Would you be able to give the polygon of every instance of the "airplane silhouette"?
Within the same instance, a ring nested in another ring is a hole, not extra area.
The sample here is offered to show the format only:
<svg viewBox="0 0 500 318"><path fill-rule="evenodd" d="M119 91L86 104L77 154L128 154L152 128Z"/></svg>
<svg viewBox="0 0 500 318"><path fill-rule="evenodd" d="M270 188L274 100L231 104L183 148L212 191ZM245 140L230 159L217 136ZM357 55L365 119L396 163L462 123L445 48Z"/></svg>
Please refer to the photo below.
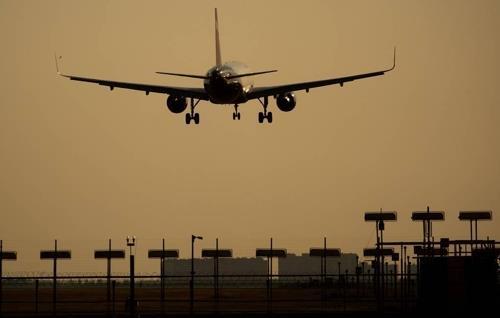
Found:
<svg viewBox="0 0 500 318"><path fill-rule="evenodd" d="M392 71L395 67L396 49L394 48L393 66L387 69L373 72L342 77L306 82L272 86L254 87L253 82L248 78L257 75L275 72L278 70L272 70L256 72L251 72L245 64L238 62L230 62L222 63L218 23L217 8L215 8L215 35L216 65L209 69L205 75L197 75L166 72L155 72L161 74L194 78L203 80L204 88L180 87L115 81L64 74L59 71L58 59L56 55L56 69L58 74L71 80L94 83L109 87L111 91L115 88L120 88L143 91L149 96L150 92L168 95L166 103L168 109L175 114L183 113L188 106L187 99L190 99L190 111L186 113L185 118L186 125L193 122L199 125L200 115L194 111L200 100L209 101L214 104L223 104L234 105L233 120L240 120L241 115L238 109L238 105L257 98L264 110L258 114L258 122L263 123L267 118L268 124L273 122L273 114L268 110L268 98L271 96L275 98L277 106L282 112L288 112L294 109L296 105L295 91L305 90L307 93L312 88L338 84L342 87L344 83L360 79L383 75L387 72Z"/></svg>

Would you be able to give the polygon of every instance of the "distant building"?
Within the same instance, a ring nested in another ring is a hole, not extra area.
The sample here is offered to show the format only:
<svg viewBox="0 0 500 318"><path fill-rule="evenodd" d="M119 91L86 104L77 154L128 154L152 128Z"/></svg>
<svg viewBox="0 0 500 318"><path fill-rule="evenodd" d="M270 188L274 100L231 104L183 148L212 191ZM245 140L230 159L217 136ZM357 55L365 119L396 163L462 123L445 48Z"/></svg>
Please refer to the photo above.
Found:
<svg viewBox="0 0 500 318"><path fill-rule="evenodd" d="M234 277L228 277L220 278L219 282L241 282L246 284L250 282L261 282L266 280L268 267L267 258L219 258L219 276L234 275ZM303 254L299 256L289 253L286 257L275 260L273 272L280 275L311 275L311 277L305 276L300 276L289 278L283 278L283 280L307 280L314 279L313 276L320 275L321 257L311 257L307 254ZM356 254L349 253L343 254L339 257L327 257L327 275L338 275L340 270L340 274L345 274L346 270L351 274L355 274L358 258ZM189 281L191 269L191 259L167 259L164 266L166 276L181 276L170 278L168 280L184 284ZM214 267L214 262L212 258L206 258L200 259L194 259L195 281L198 284L211 284L213 281Z"/></svg>
<svg viewBox="0 0 500 318"><path fill-rule="evenodd" d="M263 258L219 258L219 275L267 275L267 261ZM167 259L165 263L165 271L166 275L190 275L191 269L191 259ZM196 275L213 275L214 271L214 262L212 258L200 259L194 259L194 266Z"/></svg>
<svg viewBox="0 0 500 318"><path fill-rule="evenodd" d="M308 253L304 253L301 255L289 254L284 258L280 258L278 267L280 275L321 275L321 257L311 257ZM341 257L326 257L326 271L327 275L339 275L339 268L341 274L345 274L346 269L349 274L355 274L358 263L358 255L351 253L341 254ZM298 276L294 278L286 278L289 280L309 280L312 278L306 276L300 277Z"/></svg>
<svg viewBox="0 0 500 318"><path fill-rule="evenodd" d="M230 275L237 275L234 277L226 277L218 279L221 284L225 282L250 281L262 281L266 279L267 271L267 261L263 258L219 258L219 276ZM191 269L191 259L167 259L164 266L166 276L185 276L187 277L174 278L170 279L179 282L185 282L189 280ZM201 283L210 283L213 281L214 267L214 262L212 258L207 258L199 259L194 259L194 268L197 281ZM244 277L254 275L256 277Z"/></svg>

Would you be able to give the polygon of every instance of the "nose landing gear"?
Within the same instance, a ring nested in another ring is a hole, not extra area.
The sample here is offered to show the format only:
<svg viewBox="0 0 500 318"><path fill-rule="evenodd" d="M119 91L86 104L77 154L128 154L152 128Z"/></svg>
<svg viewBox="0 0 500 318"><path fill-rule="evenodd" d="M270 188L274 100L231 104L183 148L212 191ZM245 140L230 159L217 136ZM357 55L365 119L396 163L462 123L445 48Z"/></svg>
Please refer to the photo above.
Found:
<svg viewBox="0 0 500 318"><path fill-rule="evenodd" d="M238 110L238 104L236 104L234 105L235 111L233 113L233 120L237 120L235 119L240 120L241 118L241 114Z"/></svg>
<svg viewBox="0 0 500 318"><path fill-rule="evenodd" d="M272 123L273 119L272 112L267 112L268 101L268 97L266 96L267 97L263 97L263 102L259 97L258 99L262 106L263 106L264 110L263 112L259 112L258 117L258 121L259 123L263 123L266 118L268 122L268 123Z"/></svg>

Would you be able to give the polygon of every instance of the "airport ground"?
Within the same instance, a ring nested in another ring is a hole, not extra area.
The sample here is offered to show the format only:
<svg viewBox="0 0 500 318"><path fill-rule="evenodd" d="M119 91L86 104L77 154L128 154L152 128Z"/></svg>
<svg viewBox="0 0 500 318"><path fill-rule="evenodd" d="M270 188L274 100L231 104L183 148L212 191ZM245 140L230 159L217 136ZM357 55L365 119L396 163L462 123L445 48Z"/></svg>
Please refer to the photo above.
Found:
<svg viewBox="0 0 500 318"><path fill-rule="evenodd" d="M377 301L373 290L357 291L353 289L348 290L331 288L326 290L316 287L308 288L274 288L269 299L266 288L220 288L218 300L214 296L214 290L210 288L196 289L192 313L202 316L235 316L259 316L272 314L274 316L289 315L296 316L304 315L311 316L323 316L333 314L337 316L355 316L378 312ZM3 293L2 316L51 316L55 310L58 316L129 316L130 312L127 306L127 299L129 295L129 289L125 287L116 288L114 301L106 301L107 293L106 288L98 287L62 287L57 289L57 302L55 309L52 301L52 287L39 288L37 300L33 289L18 288L14 289L4 289ZM138 302L137 312L142 316L185 316L191 313L189 288L167 288L164 301L161 301L159 288L140 287L135 289ZM388 296L385 300L384 311L388 314L404 311L411 312L415 303L410 299L405 303L393 296ZM386 290L388 294L394 294L394 290Z"/></svg>

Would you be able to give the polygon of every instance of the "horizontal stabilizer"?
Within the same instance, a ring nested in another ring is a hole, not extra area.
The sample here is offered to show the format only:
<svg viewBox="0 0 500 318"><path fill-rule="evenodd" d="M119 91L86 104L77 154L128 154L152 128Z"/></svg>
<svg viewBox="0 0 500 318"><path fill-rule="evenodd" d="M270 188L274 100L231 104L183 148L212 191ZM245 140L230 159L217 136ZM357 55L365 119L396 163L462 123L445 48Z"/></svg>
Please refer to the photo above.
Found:
<svg viewBox="0 0 500 318"><path fill-rule="evenodd" d="M199 75L185 74L176 73L162 72L156 72L157 74L168 75L179 76L184 77L195 78L202 79L206 79L209 77Z"/></svg>
<svg viewBox="0 0 500 318"><path fill-rule="evenodd" d="M231 79L237 78L251 76L263 74L275 72L277 72L277 70L268 70L270 71L265 71L249 73L233 75L226 78Z"/></svg>

